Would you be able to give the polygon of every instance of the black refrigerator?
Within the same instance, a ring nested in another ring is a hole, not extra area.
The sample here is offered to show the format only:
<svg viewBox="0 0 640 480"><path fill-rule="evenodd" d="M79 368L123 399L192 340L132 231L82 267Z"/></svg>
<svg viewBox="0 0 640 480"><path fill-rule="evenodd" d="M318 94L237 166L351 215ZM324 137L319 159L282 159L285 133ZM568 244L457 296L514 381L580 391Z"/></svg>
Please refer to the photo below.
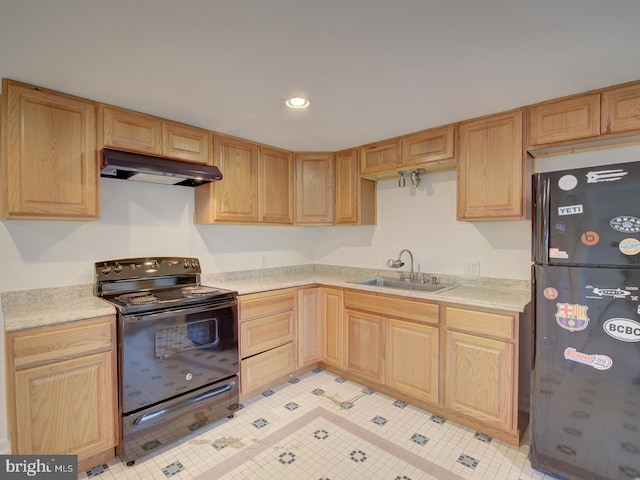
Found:
<svg viewBox="0 0 640 480"><path fill-rule="evenodd" d="M533 252L534 352L532 376L530 460L534 468L562 478L600 480L640 479L640 162L635 162L536 174L533 178L534 193Z"/></svg>

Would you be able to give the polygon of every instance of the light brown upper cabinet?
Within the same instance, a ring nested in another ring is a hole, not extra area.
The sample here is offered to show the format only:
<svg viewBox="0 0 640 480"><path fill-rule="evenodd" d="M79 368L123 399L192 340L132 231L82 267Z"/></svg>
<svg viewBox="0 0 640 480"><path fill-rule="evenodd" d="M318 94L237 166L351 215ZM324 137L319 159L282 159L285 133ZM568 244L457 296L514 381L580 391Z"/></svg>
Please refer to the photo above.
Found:
<svg viewBox="0 0 640 480"><path fill-rule="evenodd" d="M0 165L2 188L0 217L7 219L95 220L99 218L99 179L96 149L96 104L83 99L4 79L2 83L2 157Z"/></svg>
<svg viewBox="0 0 640 480"><path fill-rule="evenodd" d="M480 220L515 220L524 218L526 214L525 204L526 202L524 170L524 159L522 143L522 110L513 111L460 123L460 153L458 169L457 198L457 220L475 221Z"/></svg>
<svg viewBox="0 0 640 480"><path fill-rule="evenodd" d="M434 128L371 144L360 147L361 163L361 175L367 178L376 179L389 178L404 170L423 169L428 171L451 169L456 167L455 146L456 141L454 124L442 127Z"/></svg>
<svg viewBox="0 0 640 480"><path fill-rule="evenodd" d="M450 125L445 127L426 130L408 135L402 137L402 168L428 168L439 167L443 168L455 167L455 138L454 134L455 130L454 125Z"/></svg>
<svg viewBox="0 0 640 480"><path fill-rule="evenodd" d="M296 195L295 200L295 224L332 224L334 217L334 155L330 153L302 153L295 156Z"/></svg>
<svg viewBox="0 0 640 480"><path fill-rule="evenodd" d="M210 147L210 132L206 130L178 123L162 120L162 151L163 155L169 157L189 162L201 164L207 164L211 163Z"/></svg>
<svg viewBox="0 0 640 480"><path fill-rule="evenodd" d="M352 225L372 225L376 223L376 182L359 177L360 165L358 158L358 149L351 149L335 153L335 224Z"/></svg>
<svg viewBox="0 0 640 480"><path fill-rule="evenodd" d="M557 142L587 138L598 135L600 131L600 94L596 93L558 101L544 103L529 108L529 115L530 129L529 142L531 146L547 144Z"/></svg>
<svg viewBox="0 0 640 480"><path fill-rule="evenodd" d="M528 107L529 134L528 149L533 156L552 155L604 147L612 145L638 143L640 136L640 81L619 86L603 89L552 101L545 102Z"/></svg>
<svg viewBox="0 0 640 480"><path fill-rule="evenodd" d="M258 202L258 148L257 144L234 138L220 135L214 135L214 162L223 174L223 180L200 186L195 188L195 223L199 224L216 223L257 223L259 219Z"/></svg>
<svg viewBox="0 0 640 480"><path fill-rule="evenodd" d="M261 223L288 224L293 224L293 154L287 151L260 146L259 151L258 173L259 181L259 215Z"/></svg>
<svg viewBox="0 0 640 480"><path fill-rule="evenodd" d="M601 131L603 134L608 133L614 133L640 129L640 82L626 87L615 88L602 92L602 100Z"/></svg>
<svg viewBox="0 0 640 480"><path fill-rule="evenodd" d="M211 163L210 148L210 132L203 129L116 107L99 104L98 131L100 148L107 147L123 150L168 157L194 163L207 164Z"/></svg>
<svg viewBox="0 0 640 480"><path fill-rule="evenodd" d="M401 163L402 159L401 148L401 138L397 138L374 143L360 147L361 165L361 175L366 176L383 172L394 172Z"/></svg>

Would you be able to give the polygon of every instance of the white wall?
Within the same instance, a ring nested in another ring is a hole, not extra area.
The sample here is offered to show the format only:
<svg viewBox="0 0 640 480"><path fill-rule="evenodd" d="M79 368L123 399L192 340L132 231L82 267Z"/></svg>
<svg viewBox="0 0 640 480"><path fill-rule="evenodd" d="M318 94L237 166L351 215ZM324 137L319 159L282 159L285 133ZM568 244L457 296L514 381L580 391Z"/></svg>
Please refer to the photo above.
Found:
<svg viewBox="0 0 640 480"><path fill-rule="evenodd" d="M378 183L378 224L374 226L350 227L267 227L219 225L193 226L192 219L194 204L192 188L102 179L102 219L96 222L10 221L0 222L0 291L5 291L93 283L93 262L102 260L152 255L198 256L206 273L303 264L311 262L384 269L387 259L396 257L402 248L409 248L414 254L420 271L462 275L464 261L481 261L480 276L529 279L530 221L461 223L455 220L455 172L425 174L419 188L412 187L398 188L396 179ZM640 147L629 147L546 159L537 161L538 171L617 162L640 160ZM0 411L4 411L4 339L0 339ZM6 436L5 418L0 416L0 451Z"/></svg>

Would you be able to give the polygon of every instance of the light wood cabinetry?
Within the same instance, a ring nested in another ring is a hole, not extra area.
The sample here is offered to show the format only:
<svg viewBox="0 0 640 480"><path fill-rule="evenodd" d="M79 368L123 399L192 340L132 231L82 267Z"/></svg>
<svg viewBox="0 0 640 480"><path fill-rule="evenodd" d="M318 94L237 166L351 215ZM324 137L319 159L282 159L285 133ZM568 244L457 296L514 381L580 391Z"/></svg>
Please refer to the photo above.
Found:
<svg viewBox="0 0 640 480"><path fill-rule="evenodd" d="M259 151L258 171L259 185L259 218L261 223L288 224L293 224L293 153L286 151L260 146Z"/></svg>
<svg viewBox="0 0 640 480"><path fill-rule="evenodd" d="M298 369L318 362L322 360L322 300L320 287L298 289L297 310L298 321L297 323Z"/></svg>
<svg viewBox="0 0 640 480"><path fill-rule="evenodd" d="M563 100L545 103L529 108L530 136L529 143L533 146L562 141L580 139L598 135L600 131L600 94L591 94Z"/></svg>
<svg viewBox="0 0 640 480"><path fill-rule="evenodd" d="M211 135L209 131L191 126L164 120L162 122L162 149L163 155L169 157L189 162L208 165L212 162L211 153Z"/></svg>
<svg viewBox="0 0 640 480"><path fill-rule="evenodd" d="M330 153L300 153L295 155L295 224L332 224L334 219L334 155Z"/></svg>
<svg viewBox="0 0 640 480"><path fill-rule="evenodd" d="M9 431L13 454L78 454L79 469L83 470L113 458L117 439L117 396L115 330L115 317L109 316L52 326L34 328L6 333L7 359L7 388Z"/></svg>
<svg viewBox="0 0 640 480"><path fill-rule="evenodd" d="M257 223L259 219L258 200L258 144L220 135L214 135L214 162L222 172L223 180L196 187L195 192L195 222L199 224L214 223Z"/></svg>
<svg viewBox="0 0 640 480"><path fill-rule="evenodd" d="M419 399L438 404L438 360L439 329L434 326L427 325L395 319L386 319L386 384L390 387Z"/></svg>
<svg viewBox="0 0 640 480"><path fill-rule="evenodd" d="M455 129L454 125L450 125L444 127L426 130L408 135L402 137L402 168L420 168L433 169L434 167L447 168L454 168L456 163L455 154Z"/></svg>
<svg viewBox="0 0 640 480"><path fill-rule="evenodd" d="M99 181L96 145L96 103L82 99L4 79L2 83L2 148L0 164L0 176L2 187L0 203L0 217L6 219L94 220L99 218Z"/></svg>
<svg viewBox="0 0 640 480"><path fill-rule="evenodd" d="M358 157L358 149L351 149L335 153L335 225L372 225L376 223L376 181L360 178L360 163Z"/></svg>
<svg viewBox="0 0 640 480"><path fill-rule="evenodd" d="M344 342L344 321L343 312L344 308L343 291L340 289L322 287L321 295L322 361L327 364L340 368L344 368L343 342Z"/></svg>
<svg viewBox="0 0 640 480"><path fill-rule="evenodd" d="M344 294L345 316L345 369L418 399L438 403L438 380L439 306L434 303L381 295L375 295L362 292L349 291Z"/></svg>
<svg viewBox="0 0 640 480"><path fill-rule="evenodd" d="M345 310L345 369L379 383L384 383L384 318L373 314L349 310Z"/></svg>
<svg viewBox="0 0 640 480"><path fill-rule="evenodd" d="M296 368L296 292L293 288L239 296L240 364L240 398L246 398L287 379Z"/></svg>
<svg viewBox="0 0 640 480"><path fill-rule="evenodd" d="M640 130L640 82L626 86L607 90L602 93L601 133L605 134L623 132L636 130Z"/></svg>
<svg viewBox="0 0 640 480"><path fill-rule="evenodd" d="M489 428L518 440L521 435L518 431L518 323L517 314L502 313L450 306L444 309L446 328L445 407L451 411L483 423Z"/></svg>
<svg viewBox="0 0 640 480"><path fill-rule="evenodd" d="M525 163L523 151L522 114L520 110L509 112L462 123L460 127L460 153L458 169L457 200L457 219L469 221L488 220L515 220L525 218L527 199L525 185Z"/></svg>
<svg viewBox="0 0 640 480"><path fill-rule="evenodd" d="M100 148L106 147L135 152L172 158L194 163L207 164L211 163L210 132L206 130L141 113L117 107L100 104L98 118L98 132Z"/></svg>
<svg viewBox="0 0 640 480"><path fill-rule="evenodd" d="M384 172L395 171L402 161L402 143L400 137L388 140L378 142L360 147L361 167L361 173L365 176Z"/></svg>

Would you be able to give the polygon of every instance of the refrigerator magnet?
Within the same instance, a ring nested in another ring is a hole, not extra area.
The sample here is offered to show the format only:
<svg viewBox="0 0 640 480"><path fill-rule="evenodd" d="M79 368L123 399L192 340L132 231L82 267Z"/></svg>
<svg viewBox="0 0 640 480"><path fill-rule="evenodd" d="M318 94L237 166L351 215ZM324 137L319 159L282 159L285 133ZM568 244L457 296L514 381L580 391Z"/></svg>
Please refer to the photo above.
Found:
<svg viewBox="0 0 640 480"><path fill-rule="evenodd" d="M636 233L640 232L640 219L636 217L630 216L619 216L610 220L610 227L619 232L626 233Z"/></svg>
<svg viewBox="0 0 640 480"><path fill-rule="evenodd" d="M573 175L568 174L563 176L558 180L558 184L559 188L565 191L569 191L574 189L578 183L578 179Z"/></svg>
<svg viewBox="0 0 640 480"><path fill-rule="evenodd" d="M608 370L613 364L613 360L609 357L605 355L595 354L586 354L578 351L572 347L565 348L564 355L565 359L591 366L596 369L601 370Z"/></svg>
<svg viewBox="0 0 640 480"><path fill-rule="evenodd" d="M593 183L608 182L617 181L623 178L623 177L629 173L621 169L609 169L611 170L606 170L590 172L586 174L587 179L587 183Z"/></svg>
<svg viewBox="0 0 640 480"><path fill-rule="evenodd" d="M589 307L585 305L562 303L557 303L557 312L555 315L557 324L562 328L571 332L580 331L585 330L589 323L589 318L586 313Z"/></svg>
<svg viewBox="0 0 640 480"><path fill-rule="evenodd" d="M634 238L626 238L621 241L619 245L619 249L623 254L628 255L635 255L640 253L640 241Z"/></svg>
<svg viewBox="0 0 640 480"><path fill-rule="evenodd" d="M604 322L603 328L606 333L614 339L626 342L640 342L640 323L626 318L612 318Z"/></svg>

